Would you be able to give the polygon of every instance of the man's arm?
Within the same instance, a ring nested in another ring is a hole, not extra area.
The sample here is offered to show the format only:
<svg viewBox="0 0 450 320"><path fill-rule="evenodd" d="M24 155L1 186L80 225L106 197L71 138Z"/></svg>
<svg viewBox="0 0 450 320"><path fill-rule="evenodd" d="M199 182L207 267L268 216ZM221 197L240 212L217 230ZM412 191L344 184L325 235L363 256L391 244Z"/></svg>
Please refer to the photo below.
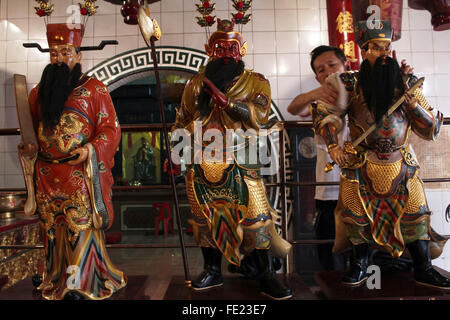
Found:
<svg viewBox="0 0 450 320"><path fill-rule="evenodd" d="M318 88L305 93L303 93L294 98L294 99L290 104L287 109L288 112L293 115L306 116L309 114L309 110L307 108L313 101L321 100L327 103L334 105L336 101L338 93L330 84L326 83Z"/></svg>
<svg viewBox="0 0 450 320"><path fill-rule="evenodd" d="M312 91L310 91L296 96L292 101L287 108L287 110L290 114L294 115L298 115L302 117L308 116L309 114L308 106L313 102L315 101L314 97L313 96Z"/></svg>

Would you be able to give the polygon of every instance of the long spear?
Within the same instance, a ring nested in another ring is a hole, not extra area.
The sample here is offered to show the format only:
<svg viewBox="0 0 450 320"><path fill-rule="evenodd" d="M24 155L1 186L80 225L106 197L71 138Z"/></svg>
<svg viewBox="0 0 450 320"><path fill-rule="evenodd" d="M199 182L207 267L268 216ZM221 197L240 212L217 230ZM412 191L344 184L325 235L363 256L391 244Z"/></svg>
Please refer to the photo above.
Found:
<svg viewBox="0 0 450 320"><path fill-rule="evenodd" d="M139 8L138 17L138 23L142 34L147 46L151 48L151 54L153 62L156 81L158 99L162 123L165 146L168 153L168 158L170 179L172 187L174 199L180 241L185 274L185 284L187 287L191 287L191 283L188 263L185 245L182 231L178 200L175 181L174 171L172 162L170 146L168 137L167 126L163 106L161 92L161 88L159 72L155 46L155 41L159 40L161 36L161 31L156 20L150 18L150 12L148 6L148 0L145 0L145 9L142 7Z"/></svg>

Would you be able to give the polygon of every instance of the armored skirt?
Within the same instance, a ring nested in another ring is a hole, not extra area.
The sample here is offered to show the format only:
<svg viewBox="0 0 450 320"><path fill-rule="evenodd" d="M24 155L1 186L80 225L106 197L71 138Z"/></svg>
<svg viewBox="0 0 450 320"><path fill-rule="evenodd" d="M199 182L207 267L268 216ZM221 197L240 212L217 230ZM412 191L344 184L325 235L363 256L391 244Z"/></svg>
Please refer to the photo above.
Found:
<svg viewBox="0 0 450 320"><path fill-rule="evenodd" d="M385 248L395 257L401 256L405 248L405 244L418 240L443 240L430 228L430 210L427 203L422 181L418 175L418 167L406 164L403 159L387 164L378 164L367 160L363 166L355 170L342 169L339 199L335 213L338 233L344 233L353 245L357 245L364 242L375 243ZM339 238L336 243L339 247ZM437 250L432 250L435 254Z"/></svg>
<svg viewBox="0 0 450 320"><path fill-rule="evenodd" d="M239 264L239 253L247 254L256 249L269 249L271 242L270 227L272 223L272 215L275 219L276 214L267 200L263 179L259 174L258 170L247 169L237 164L207 164L203 163L199 165L194 165L187 171L186 182L188 197L194 217L194 234L200 246L210 246L219 248L227 259L234 264ZM207 232L198 231L199 228Z"/></svg>

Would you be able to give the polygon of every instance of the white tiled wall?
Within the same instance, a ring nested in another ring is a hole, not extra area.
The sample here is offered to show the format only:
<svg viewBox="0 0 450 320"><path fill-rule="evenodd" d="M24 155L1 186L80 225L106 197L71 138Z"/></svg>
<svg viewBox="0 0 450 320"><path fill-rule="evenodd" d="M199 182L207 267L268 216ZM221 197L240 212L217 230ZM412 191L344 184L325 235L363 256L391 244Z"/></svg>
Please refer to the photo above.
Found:
<svg viewBox="0 0 450 320"><path fill-rule="evenodd" d="M251 9L252 19L244 28L243 34L248 43L248 53L244 60L248 67L266 75L272 86L272 97L286 120L297 120L286 112L286 107L295 96L301 92L315 88L317 84L309 65L309 52L318 45L328 44L326 0L255 0ZM34 49L24 49L22 42L37 42L46 47L45 24L34 12L35 0L0 0L0 128L16 128L17 121L11 76L15 73L26 74L30 88L39 81L43 68L48 62L48 54L43 54ZM430 23L430 14L426 11L409 9L405 0L403 14L402 39L393 44L399 59L406 59L415 69L415 74L426 77L425 92L429 98L446 116L450 118L450 31L434 32ZM136 26L125 25L119 6L100 0L96 2L100 7L97 14L89 19L83 45L94 45L105 39L117 39L120 45L106 47L103 51L83 52L83 69L88 70L105 59L125 51L146 46ZM197 0L164 0L150 6L152 16L158 20L163 32L160 45L184 46L204 50L205 31L195 23ZM17 137L0 137L0 187L23 187L23 180L18 164L16 154ZM443 220L443 214L450 191L440 190L429 190L430 206L435 210L433 225L439 231L450 234L450 225ZM51 22L65 22L68 15L65 10L71 5L80 2L73 0L52 0L56 7ZM229 0L215 0L216 8L214 15L222 19L229 18L234 9ZM450 270L450 259L447 266L446 257L436 262ZM450 257L450 252L444 256Z"/></svg>

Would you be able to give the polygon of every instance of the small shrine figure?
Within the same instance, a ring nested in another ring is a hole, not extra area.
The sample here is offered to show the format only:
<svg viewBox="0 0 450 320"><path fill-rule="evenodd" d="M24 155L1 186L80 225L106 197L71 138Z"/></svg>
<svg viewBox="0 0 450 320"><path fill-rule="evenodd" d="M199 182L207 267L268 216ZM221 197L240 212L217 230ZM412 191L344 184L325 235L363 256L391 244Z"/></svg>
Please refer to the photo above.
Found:
<svg viewBox="0 0 450 320"><path fill-rule="evenodd" d="M134 177L135 181L138 181L144 184L148 184L154 181L155 177L154 152L152 148L144 137L141 137L141 146L133 157L134 163Z"/></svg>

